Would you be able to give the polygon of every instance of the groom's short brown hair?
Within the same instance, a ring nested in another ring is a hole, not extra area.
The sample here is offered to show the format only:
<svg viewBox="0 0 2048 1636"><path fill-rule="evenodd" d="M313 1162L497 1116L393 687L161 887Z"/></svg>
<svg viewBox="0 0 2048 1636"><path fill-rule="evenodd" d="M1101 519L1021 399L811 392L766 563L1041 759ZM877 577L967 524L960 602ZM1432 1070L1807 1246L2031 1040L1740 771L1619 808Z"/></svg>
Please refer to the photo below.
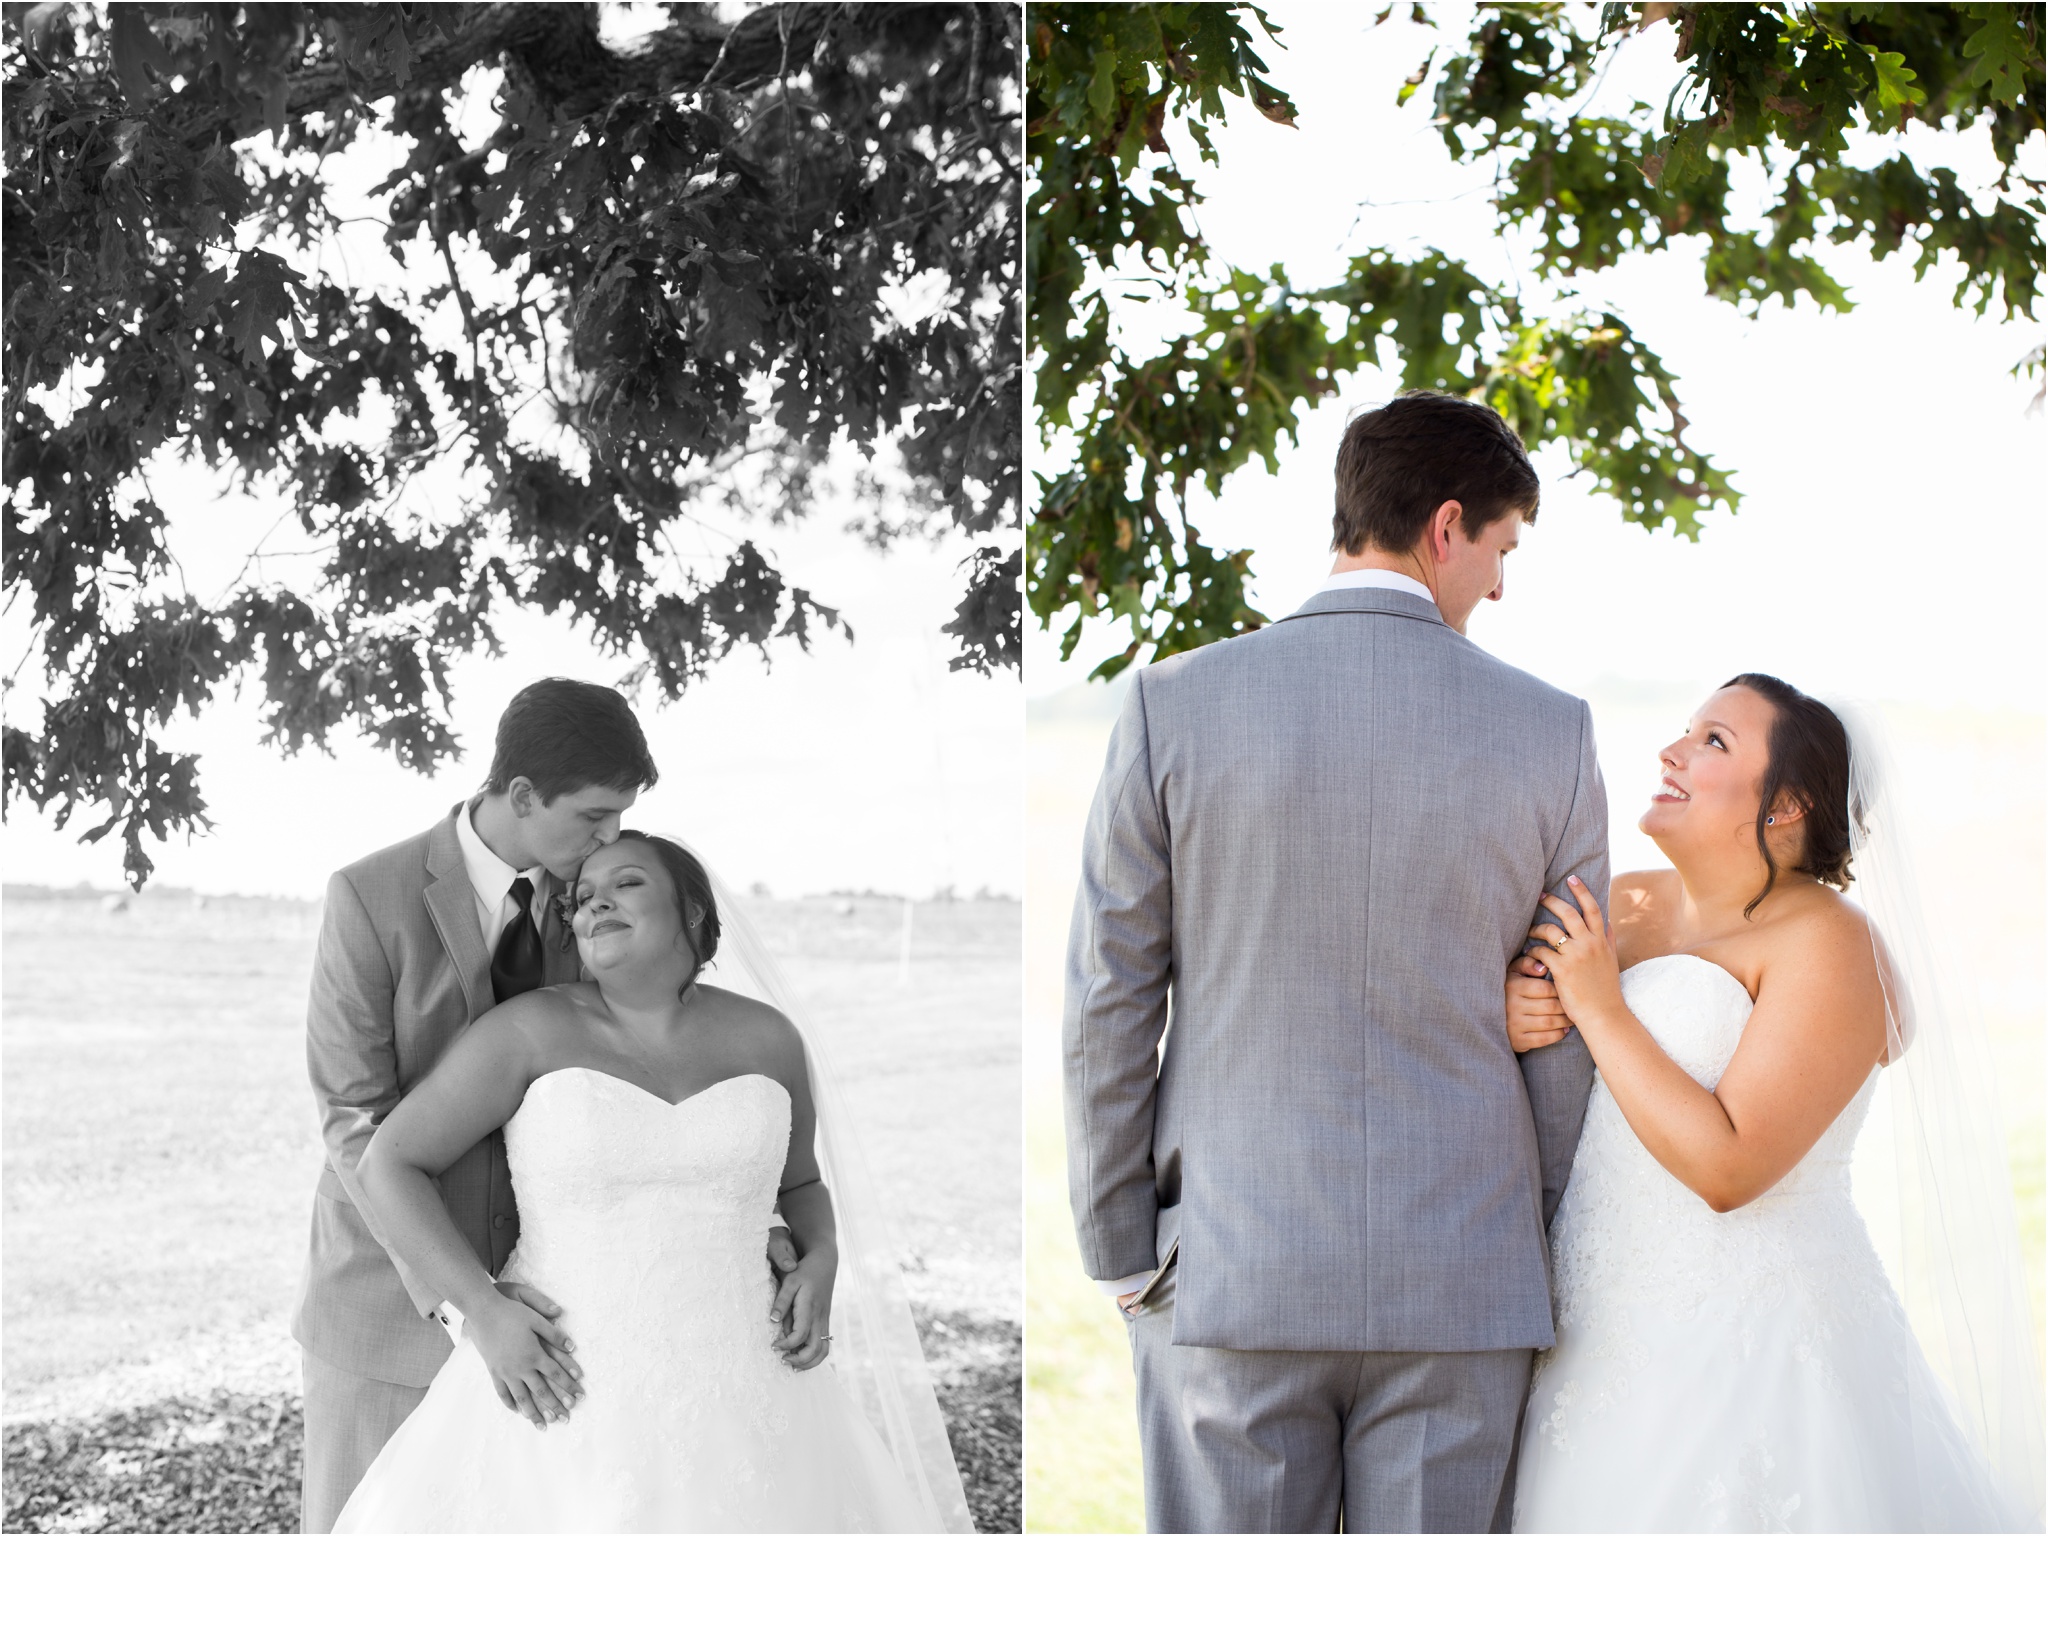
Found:
<svg viewBox="0 0 2048 1636"><path fill-rule="evenodd" d="M506 791L515 777L525 776L546 804L566 793L596 785L624 792L653 787L658 775L641 728L630 706L614 688L553 676L527 685L510 701L499 721L493 761L485 788L494 795Z"/></svg>
<svg viewBox="0 0 2048 1636"><path fill-rule="evenodd" d="M1354 418L1347 426L1336 461L1333 548L1354 555L1367 548L1406 554L1415 550L1436 511L1445 501L1458 500L1463 510L1462 531L1468 538L1513 510L1532 523L1537 515L1541 487L1520 439L1495 410L1475 400L1419 389Z"/></svg>

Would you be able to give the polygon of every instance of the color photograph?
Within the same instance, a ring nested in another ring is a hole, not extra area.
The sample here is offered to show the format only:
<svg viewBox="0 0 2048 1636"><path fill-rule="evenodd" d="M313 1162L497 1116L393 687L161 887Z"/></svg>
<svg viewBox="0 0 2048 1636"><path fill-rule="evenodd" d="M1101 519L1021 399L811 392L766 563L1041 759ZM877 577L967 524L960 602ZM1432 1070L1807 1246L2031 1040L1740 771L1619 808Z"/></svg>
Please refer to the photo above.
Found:
<svg viewBox="0 0 2048 1636"><path fill-rule="evenodd" d="M1320 6L1038 6L1025 74L1032 413L1027 494L1027 1532L2039 1532L2042 1526L2044 703L2040 677L2042 18L2038 6Z"/></svg>

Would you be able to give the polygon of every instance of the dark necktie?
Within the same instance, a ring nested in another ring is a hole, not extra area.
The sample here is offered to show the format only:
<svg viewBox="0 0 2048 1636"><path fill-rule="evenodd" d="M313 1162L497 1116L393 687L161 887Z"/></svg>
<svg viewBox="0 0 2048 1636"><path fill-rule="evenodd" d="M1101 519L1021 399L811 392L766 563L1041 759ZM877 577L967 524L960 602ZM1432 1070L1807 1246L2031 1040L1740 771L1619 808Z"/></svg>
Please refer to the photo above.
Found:
<svg viewBox="0 0 2048 1636"><path fill-rule="evenodd" d="M522 876L514 879L510 891L518 911L502 932L491 963L491 977L495 1002L502 1003L514 996L542 986L544 981L544 957L541 939L531 913L534 888L531 881Z"/></svg>

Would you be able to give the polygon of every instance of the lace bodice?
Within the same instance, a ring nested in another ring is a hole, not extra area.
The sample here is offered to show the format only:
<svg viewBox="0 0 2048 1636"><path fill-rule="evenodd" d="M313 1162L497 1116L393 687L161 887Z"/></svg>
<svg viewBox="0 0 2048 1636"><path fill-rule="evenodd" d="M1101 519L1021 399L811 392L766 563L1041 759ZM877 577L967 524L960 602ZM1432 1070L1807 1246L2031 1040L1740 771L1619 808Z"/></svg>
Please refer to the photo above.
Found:
<svg viewBox="0 0 2048 1636"><path fill-rule="evenodd" d="M736 1415L749 1422L772 1422L783 1365L768 1344L767 1310L774 1292L764 1245L790 1137L790 1102L782 1085L761 1074L732 1077L673 1105L618 1077L580 1066L535 1079L504 1135L522 1220L520 1241L502 1276L532 1284L560 1303L590 1390L615 1401L658 1396L695 1414Z"/></svg>
<svg viewBox="0 0 2048 1636"><path fill-rule="evenodd" d="M639 1265L681 1262L745 1243L757 1265L789 1144L789 1095L775 1080L756 1073L730 1078L672 1105L621 1078L579 1066L545 1074L534 1081L504 1134L523 1221L518 1254L527 1272L611 1285Z"/></svg>
<svg viewBox="0 0 2048 1636"><path fill-rule="evenodd" d="M1592 1295L1631 1298L1653 1292L1669 1308L1688 1308L1715 1292L1767 1299L1789 1279L1825 1275L1847 1254L1861 1269L1869 1258L1869 1237L1850 1195L1850 1162L1877 1078L1874 1073L1810 1151L1771 1189L1747 1206L1719 1215L1661 1166L1638 1139L1597 1073L1571 1175L1551 1236L1559 1321L1579 1318ZM1742 984L1725 969L1695 955L1669 955L1642 962L1622 974L1623 995L1631 1010L1675 1063L1710 1091L1717 1086L1736 1049L1754 1006Z"/></svg>

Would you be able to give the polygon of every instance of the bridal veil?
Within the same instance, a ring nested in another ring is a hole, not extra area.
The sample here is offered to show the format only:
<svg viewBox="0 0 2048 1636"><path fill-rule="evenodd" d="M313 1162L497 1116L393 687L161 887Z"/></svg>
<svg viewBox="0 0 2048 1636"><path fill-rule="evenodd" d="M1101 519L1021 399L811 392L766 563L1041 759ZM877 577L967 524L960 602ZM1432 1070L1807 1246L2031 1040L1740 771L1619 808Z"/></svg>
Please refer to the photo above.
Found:
<svg viewBox="0 0 2048 1636"><path fill-rule="evenodd" d="M851 1115L813 1024L751 918L699 849L676 840L705 866L715 896L721 931L715 967L718 983L772 1005L794 1024L805 1042L817 1125L817 1158L835 1210L840 1265L831 1314L833 1345L827 1362L864 1414L899 1467L932 1532L974 1532L962 1484L902 1283L885 1207L867 1166Z"/></svg>
<svg viewBox="0 0 2048 1636"><path fill-rule="evenodd" d="M2019 1528L2043 1528L2043 1390L1997 1096L1973 996L1923 912L1905 798L1875 712L1835 704L1851 738L1852 894L1870 918L1886 994L1888 1063L1855 1165L1855 1191L1879 1249L1896 1279L1916 1336L1965 1433L1982 1454ZM1944 1406L1914 1401L1909 1413L1930 1439Z"/></svg>

